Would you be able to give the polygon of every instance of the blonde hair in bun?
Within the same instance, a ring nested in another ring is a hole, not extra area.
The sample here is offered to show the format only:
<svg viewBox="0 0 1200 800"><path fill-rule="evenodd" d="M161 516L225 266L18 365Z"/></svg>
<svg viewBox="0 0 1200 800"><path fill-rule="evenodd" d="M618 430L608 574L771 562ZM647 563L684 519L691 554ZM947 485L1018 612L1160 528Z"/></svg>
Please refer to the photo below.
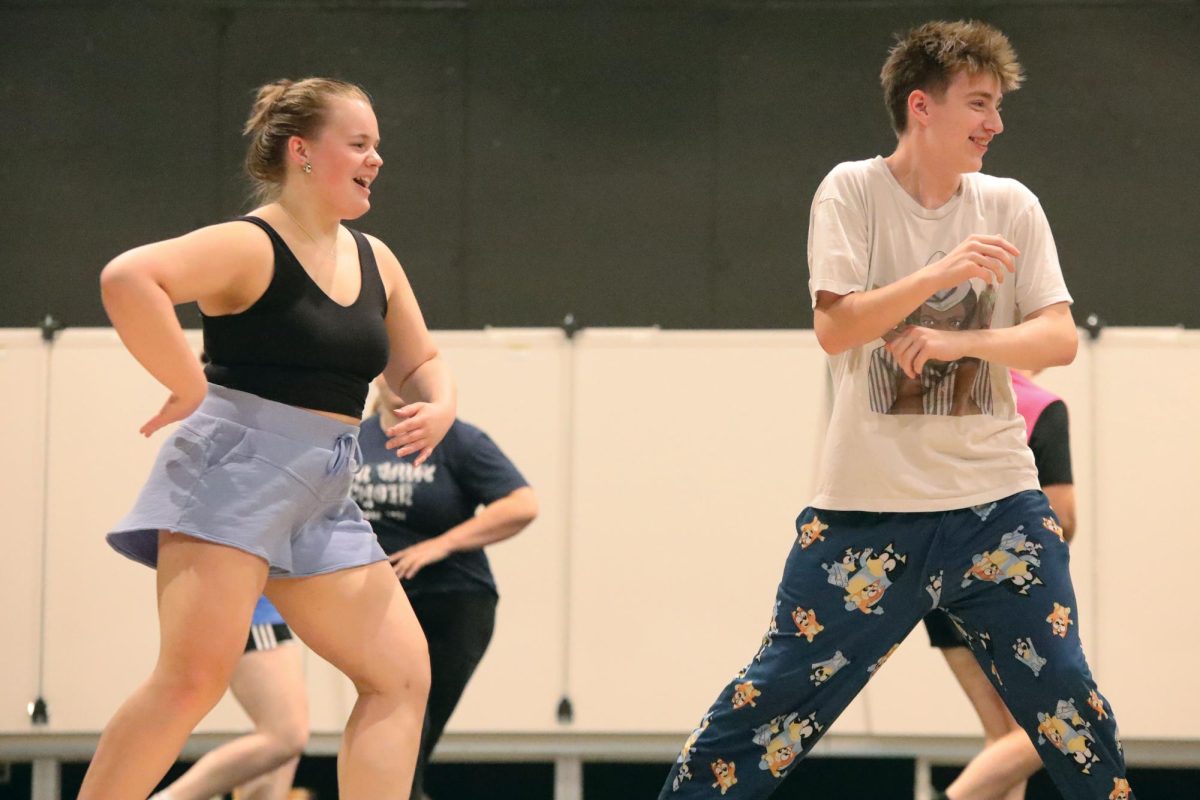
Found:
<svg viewBox="0 0 1200 800"><path fill-rule="evenodd" d="M247 174L253 183L255 199L260 202L268 201L277 195L286 173L286 152L288 140L293 136L312 138L319 134L325 122L330 98L345 97L371 102L366 92L355 84L339 80L319 77L311 77L296 81L282 79L266 84L259 88L250 114L242 131L249 139L244 165Z"/></svg>

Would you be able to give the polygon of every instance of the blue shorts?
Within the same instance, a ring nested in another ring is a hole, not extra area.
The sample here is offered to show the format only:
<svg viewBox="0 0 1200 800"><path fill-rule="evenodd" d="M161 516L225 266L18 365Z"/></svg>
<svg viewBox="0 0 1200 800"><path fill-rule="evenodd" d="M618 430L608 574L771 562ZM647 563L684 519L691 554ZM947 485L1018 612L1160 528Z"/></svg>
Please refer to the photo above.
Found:
<svg viewBox="0 0 1200 800"><path fill-rule="evenodd" d="M357 440L359 428L301 409L210 383L208 394L197 411L181 422L161 447L151 474L132 509L109 533L106 540L120 553L145 565L156 566L159 530L172 531L243 550L268 561L270 577L310 576L387 559L374 533L349 495L352 478L362 459Z"/></svg>
<svg viewBox="0 0 1200 800"><path fill-rule="evenodd" d="M246 653L271 650L293 639L292 633L279 612L265 595L260 597L253 613L251 627L245 648Z"/></svg>
<svg viewBox="0 0 1200 800"><path fill-rule="evenodd" d="M276 625L285 624L285 621L281 614L265 595L259 598L252 616L252 625Z"/></svg>
<svg viewBox="0 0 1200 800"><path fill-rule="evenodd" d="M270 651L277 648L293 640L292 632L285 623L273 624L252 624L243 653Z"/></svg>

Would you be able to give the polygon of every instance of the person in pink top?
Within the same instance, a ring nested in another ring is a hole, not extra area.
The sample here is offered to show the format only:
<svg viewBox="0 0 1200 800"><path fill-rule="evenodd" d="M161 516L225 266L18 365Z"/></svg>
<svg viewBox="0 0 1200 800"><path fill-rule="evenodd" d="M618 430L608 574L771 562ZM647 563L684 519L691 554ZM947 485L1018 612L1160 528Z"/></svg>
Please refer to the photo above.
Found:
<svg viewBox="0 0 1200 800"><path fill-rule="evenodd" d="M949 618L941 610L934 610L923 620L932 646L941 649L948 664L978 714L985 735L985 747L966 767L944 793L934 796L948 800L978 800L984 798L1003 800L1024 799L1027 779L1043 765L1031 740L1017 724ZM1025 421L1027 442L1033 454L1042 489L1059 519L1064 537L1069 543L1075 534L1076 518L1067 406L1061 398L1032 382L1026 373L1012 369L1011 376L1018 411Z"/></svg>

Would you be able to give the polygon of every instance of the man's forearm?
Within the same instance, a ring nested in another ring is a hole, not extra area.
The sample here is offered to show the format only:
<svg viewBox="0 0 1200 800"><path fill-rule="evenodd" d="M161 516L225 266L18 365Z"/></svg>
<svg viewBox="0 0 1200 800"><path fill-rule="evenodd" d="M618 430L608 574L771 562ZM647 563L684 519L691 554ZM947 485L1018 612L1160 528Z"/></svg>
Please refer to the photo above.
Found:
<svg viewBox="0 0 1200 800"><path fill-rule="evenodd" d="M880 288L838 296L823 292L818 292L818 304L814 312L814 328L822 348L832 356L879 338L897 325L938 290L926 271L920 270L912 274Z"/></svg>
<svg viewBox="0 0 1200 800"><path fill-rule="evenodd" d="M1017 369L1037 370L1072 363L1079 345L1077 332L1066 304L1059 304L1061 308L1056 307L1014 326L1005 328L963 331L955 334L964 338L963 347L966 355Z"/></svg>

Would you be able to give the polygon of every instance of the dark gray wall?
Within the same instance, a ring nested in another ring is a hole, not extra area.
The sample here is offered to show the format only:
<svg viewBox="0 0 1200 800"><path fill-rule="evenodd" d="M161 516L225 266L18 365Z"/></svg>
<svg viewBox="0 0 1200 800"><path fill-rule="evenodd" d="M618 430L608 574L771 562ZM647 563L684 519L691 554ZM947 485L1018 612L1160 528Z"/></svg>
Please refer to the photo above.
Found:
<svg viewBox="0 0 1200 800"><path fill-rule="evenodd" d="M1195 2L888 3L884 2L344 2L245 2L9 2L0 4L0 267L7 279L0 294L0 326L32 326L48 311L74 326L105 324L95 279L106 260L124 249L231 216L246 208L239 131L255 86L277 77L328 74L360 82L375 96L386 162L371 212L356 225L387 240L405 263L431 326L554 325L570 310L584 324L717 328L810 327L804 263L808 206L819 179L837 162L889 152L893 143L876 78L894 31L937 16L986 18L1009 33L1029 73L1026 87L1005 101L1005 130L985 169L1020 179L1041 197L1055 231L1078 317L1095 310L1110 324L1200 326L1199 230L1200 6Z"/></svg>

